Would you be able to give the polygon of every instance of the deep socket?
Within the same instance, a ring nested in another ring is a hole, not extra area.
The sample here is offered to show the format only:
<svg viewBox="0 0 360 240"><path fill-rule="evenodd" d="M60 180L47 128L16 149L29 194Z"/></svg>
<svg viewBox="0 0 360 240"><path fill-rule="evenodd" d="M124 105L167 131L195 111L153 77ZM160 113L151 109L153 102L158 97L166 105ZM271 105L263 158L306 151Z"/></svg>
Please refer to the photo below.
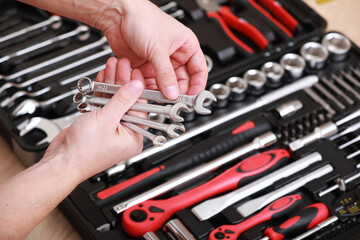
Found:
<svg viewBox="0 0 360 240"><path fill-rule="evenodd" d="M230 87L227 86L223 84L217 83L211 86L209 90L217 99L217 102L213 102L212 105L217 108L222 108L226 107L231 91Z"/></svg>
<svg viewBox="0 0 360 240"><path fill-rule="evenodd" d="M346 59L351 48L351 43L349 39L343 35L338 33L328 33L323 37L322 41L322 45L324 45L328 50L330 54L330 59L334 60L335 61L342 61Z"/></svg>
<svg viewBox="0 0 360 240"><path fill-rule="evenodd" d="M308 65L311 69L320 69L324 68L325 65L329 55L329 53L326 47L325 47L319 43L315 42L309 42L307 43L306 43L302 46L300 51L301 55L305 60Z"/></svg>
<svg viewBox="0 0 360 240"><path fill-rule="evenodd" d="M247 71L246 71L244 75L243 74L243 79L248 82L248 91L250 94L258 96L258 95L262 95L265 91L265 84L267 80L265 73L259 70L255 69L251 69Z"/></svg>
<svg viewBox="0 0 360 240"><path fill-rule="evenodd" d="M278 63L274 62L267 62L261 67L261 71L264 72L267 78L267 82L266 85L272 88L276 88L280 86L282 83L282 79L284 75L285 72L283 67Z"/></svg>
<svg viewBox="0 0 360 240"><path fill-rule="evenodd" d="M226 86L230 87L231 91L230 95L229 97L230 101L239 102L243 101L245 99L246 95L246 91L248 87L248 83L243 78L237 77L230 77L226 82Z"/></svg>
<svg viewBox="0 0 360 240"><path fill-rule="evenodd" d="M300 55L292 53L287 53L289 54L286 54L281 58L280 63L288 74L294 79L297 79L301 77L306 66L306 62L305 61Z"/></svg>

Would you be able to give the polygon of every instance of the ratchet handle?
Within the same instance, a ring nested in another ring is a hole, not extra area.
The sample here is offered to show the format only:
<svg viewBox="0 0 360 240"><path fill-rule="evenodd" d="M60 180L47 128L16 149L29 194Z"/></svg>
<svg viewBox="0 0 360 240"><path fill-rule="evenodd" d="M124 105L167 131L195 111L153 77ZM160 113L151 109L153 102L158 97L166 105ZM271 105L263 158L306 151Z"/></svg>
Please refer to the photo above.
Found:
<svg viewBox="0 0 360 240"><path fill-rule="evenodd" d="M328 209L325 204L321 203L316 203L308 206L304 208L298 213L287 220L281 224L277 226L268 228L264 231L264 235L268 237L269 239L274 240L279 240L291 237L296 236L310 229L318 224L322 222L328 217L329 213Z"/></svg>
<svg viewBox="0 0 360 240"><path fill-rule="evenodd" d="M260 212L244 221L234 225L224 225L219 227L211 232L209 236L209 240L216 240L220 239L235 240L245 231L263 222L274 219L282 217L288 214L296 209L300 205L302 198L299 194L292 195L286 196L277 200L270 204Z"/></svg>
<svg viewBox="0 0 360 240"><path fill-rule="evenodd" d="M190 206L217 194L234 189L241 185L245 184L253 179L258 178L286 164L290 158L290 154L284 149L278 149L274 150L271 150L252 156L237 164L211 180L199 186L181 194L168 199L160 200L149 200L125 210L122 220L123 229L132 237L140 237L147 232L152 231L157 231L174 213Z"/></svg>
<svg viewBox="0 0 360 240"><path fill-rule="evenodd" d="M241 124L237 127L204 140L198 143L188 150L170 159L160 166L152 169L132 178L105 189L99 192L93 197L99 206L113 200L118 200L119 198L123 198L135 193L147 187L157 183L163 179L176 174L180 172L216 158L228 152L262 134L272 129L271 126L262 116L260 116Z"/></svg>

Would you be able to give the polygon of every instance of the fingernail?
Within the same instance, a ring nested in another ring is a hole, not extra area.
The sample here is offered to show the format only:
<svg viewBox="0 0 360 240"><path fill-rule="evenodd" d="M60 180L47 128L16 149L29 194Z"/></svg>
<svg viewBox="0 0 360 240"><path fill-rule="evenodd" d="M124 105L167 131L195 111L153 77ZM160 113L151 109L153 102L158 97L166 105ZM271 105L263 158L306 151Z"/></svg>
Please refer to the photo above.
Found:
<svg viewBox="0 0 360 240"><path fill-rule="evenodd" d="M128 86L128 88L132 93L136 95L140 94L143 90L143 83L142 85L141 81L137 80L133 80L129 82L127 86Z"/></svg>
<svg viewBox="0 0 360 240"><path fill-rule="evenodd" d="M167 86L165 89L165 94L167 98L171 99L175 99L177 98L179 94L179 90L177 86L175 85L170 85L172 86Z"/></svg>

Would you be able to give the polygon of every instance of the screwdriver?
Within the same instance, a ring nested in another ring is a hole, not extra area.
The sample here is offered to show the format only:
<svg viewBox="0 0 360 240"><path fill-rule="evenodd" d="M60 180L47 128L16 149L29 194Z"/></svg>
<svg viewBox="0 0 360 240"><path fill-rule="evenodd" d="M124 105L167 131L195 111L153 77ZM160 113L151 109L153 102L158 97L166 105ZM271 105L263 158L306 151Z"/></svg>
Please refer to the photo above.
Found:
<svg viewBox="0 0 360 240"><path fill-rule="evenodd" d="M284 149L274 149L255 155L244 160L227 170L211 180L201 185L183 193L167 199L155 200L148 200L130 208L125 211L122 218L122 226L126 233L133 237L140 237L147 232L156 231L176 212L188 207L198 202L220 193L234 189L241 185L267 174L284 165L290 160L290 154Z"/></svg>
<svg viewBox="0 0 360 240"><path fill-rule="evenodd" d="M324 221L329 215L329 211L325 204L321 203L314 203L304 208L296 214L285 221L281 224L274 227L267 228L264 232L265 237L261 238L261 240L280 240L282 239L296 236L312 228L318 224Z"/></svg>
<svg viewBox="0 0 360 240"><path fill-rule="evenodd" d="M250 218L243 221L238 224L232 225L223 225L217 228L211 232L208 239L211 240L223 239L232 240L236 240L240 234L249 229L263 222L271 220L282 217L287 214L288 214L294 210L300 205L302 198L299 194L293 194L295 195L286 196L279 199L270 204L260 212Z"/></svg>

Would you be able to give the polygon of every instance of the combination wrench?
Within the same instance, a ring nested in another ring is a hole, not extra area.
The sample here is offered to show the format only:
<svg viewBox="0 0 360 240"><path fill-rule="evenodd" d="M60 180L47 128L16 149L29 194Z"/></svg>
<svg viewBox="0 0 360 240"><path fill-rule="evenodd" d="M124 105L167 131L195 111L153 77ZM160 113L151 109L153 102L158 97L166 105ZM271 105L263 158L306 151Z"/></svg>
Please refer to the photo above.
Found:
<svg viewBox="0 0 360 240"><path fill-rule="evenodd" d="M211 113L211 111L203 106L204 102L209 101L216 101L215 96L208 91L205 90L196 95L184 95L180 94L177 100L170 100L164 97L160 91L157 91L145 89L143 93L140 98L161 102L170 103L176 103L180 102L184 103L190 107L193 107L196 112L200 114L206 115ZM108 84L104 83L96 82L87 77L84 77L78 81L78 87L79 91L84 93L95 92L99 92L103 93L114 94L122 85ZM82 85L86 84L85 89Z"/></svg>
<svg viewBox="0 0 360 240"><path fill-rule="evenodd" d="M177 103L171 106L164 106L152 104L140 103L135 103L131 108L131 110L140 111L150 113L154 113L168 115L173 121L180 122L184 121L184 120L179 114L182 110L186 111L190 111L186 104L182 103ZM76 104L87 102L85 103L101 105L102 106L108 103L110 99L101 97L90 96L80 92L75 94L73 99L74 103L78 103Z"/></svg>
<svg viewBox="0 0 360 240"><path fill-rule="evenodd" d="M23 49L0 58L0 63L7 61L12 58L26 54L30 52L32 52L46 46L53 44L53 43L79 35L79 40L84 40L88 39L90 35L89 31L89 27L85 26L86 25L81 25L74 30L64 34L55 37L39 43L29 47Z"/></svg>
<svg viewBox="0 0 360 240"><path fill-rule="evenodd" d="M142 135L152 141L153 145L157 147L161 146L166 142L166 138L164 136L160 135L156 135L151 133L143 128L136 125L132 123L122 121L122 124L132 130Z"/></svg>

